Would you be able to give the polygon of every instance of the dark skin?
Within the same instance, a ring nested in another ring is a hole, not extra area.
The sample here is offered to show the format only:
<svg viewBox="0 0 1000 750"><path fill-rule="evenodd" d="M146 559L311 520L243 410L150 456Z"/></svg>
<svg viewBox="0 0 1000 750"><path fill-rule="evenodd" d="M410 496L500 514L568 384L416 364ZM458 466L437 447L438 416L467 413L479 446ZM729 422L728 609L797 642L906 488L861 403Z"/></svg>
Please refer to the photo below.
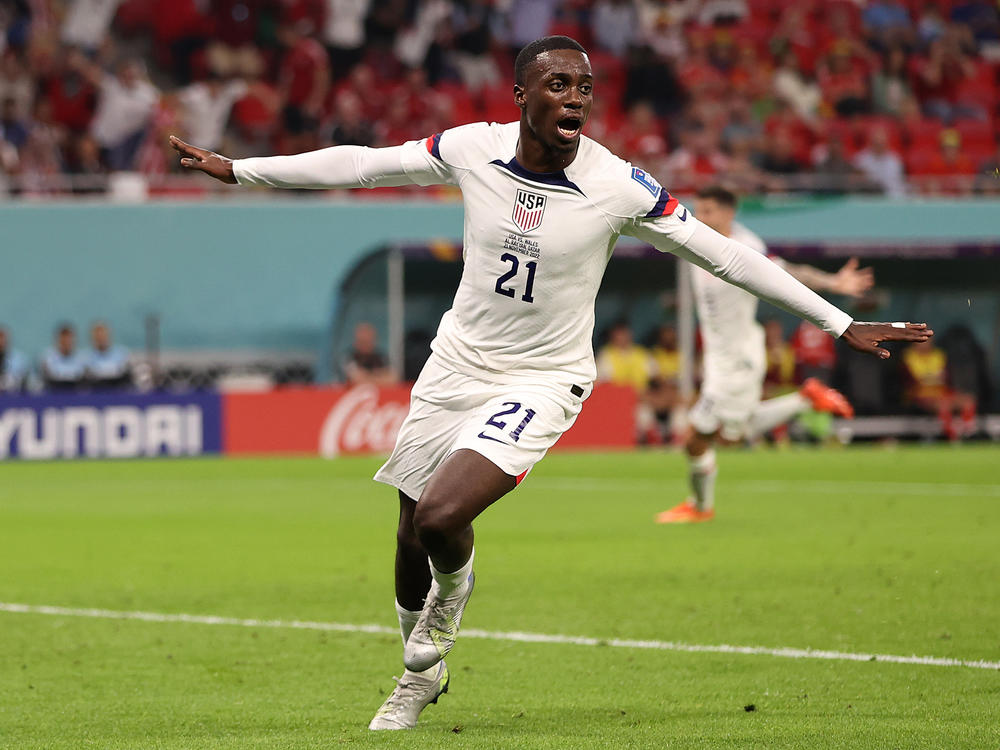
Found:
<svg viewBox="0 0 1000 750"><path fill-rule="evenodd" d="M450 454L432 475L418 503L401 492L396 561L396 593L399 604L412 611L420 610L431 582L425 563L428 555L437 569L448 573L462 567L471 556L474 537L471 523L479 514L515 487L515 478L475 451L464 449ZM540 173L561 171L573 162L578 152L581 130L589 115L593 100L593 78L589 58L577 50L553 50L541 54L525 68L524 80L514 86L514 102L520 111L520 130L516 158L525 169ZM905 329L894 328L888 323L853 323L842 337L853 347L887 359L889 352L878 347L882 341L923 341L932 335L924 324L908 324ZM230 158L190 145L171 135L170 144L180 155L183 168L202 172L227 184L237 184Z"/></svg>

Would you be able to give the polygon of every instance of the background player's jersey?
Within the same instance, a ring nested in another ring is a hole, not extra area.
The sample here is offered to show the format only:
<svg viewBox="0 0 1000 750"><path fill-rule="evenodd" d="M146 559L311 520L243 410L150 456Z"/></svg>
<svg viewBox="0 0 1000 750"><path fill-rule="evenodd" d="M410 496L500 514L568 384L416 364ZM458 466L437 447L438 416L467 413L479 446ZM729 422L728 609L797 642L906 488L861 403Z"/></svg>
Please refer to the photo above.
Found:
<svg viewBox="0 0 1000 750"><path fill-rule="evenodd" d="M637 221L680 213L677 221L686 221L688 213L651 178L588 138L581 138L577 157L563 172L529 173L515 159L520 123L499 125L479 123L446 131L408 149L402 163L409 176L420 185L448 181L461 187L465 207L463 275L451 309L443 317L431 348L453 369L483 377L542 375L587 387L596 376L592 343L595 298L617 237ZM680 224L678 242L686 240L686 224Z"/></svg>
<svg viewBox="0 0 1000 750"><path fill-rule="evenodd" d="M703 345L704 379L709 383L725 378L730 374L753 370L763 361L764 333L756 318L758 298L696 266L691 273ZM762 254L767 255L766 245L761 238L741 224L734 221L730 237Z"/></svg>

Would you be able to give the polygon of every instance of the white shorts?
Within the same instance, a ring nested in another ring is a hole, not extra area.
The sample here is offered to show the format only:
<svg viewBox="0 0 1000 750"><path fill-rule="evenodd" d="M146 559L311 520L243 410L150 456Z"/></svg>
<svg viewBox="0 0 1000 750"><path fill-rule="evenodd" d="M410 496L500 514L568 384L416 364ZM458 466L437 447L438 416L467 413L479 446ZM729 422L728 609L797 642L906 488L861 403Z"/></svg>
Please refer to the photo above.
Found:
<svg viewBox="0 0 1000 750"><path fill-rule="evenodd" d="M762 358L761 361L747 361L709 368L699 397L689 413L688 418L690 424L698 432L706 435L718 433L726 441L738 441L745 436L750 418L759 406L762 396L762 389L765 366Z"/></svg>
<svg viewBox="0 0 1000 750"><path fill-rule="evenodd" d="M481 454L519 482L531 468L575 421L590 390L540 379L525 379L507 383L492 382L457 372L442 365L437 355L432 355L424 367L411 393L409 412L401 427L391 456L375 475L375 480L395 487L414 500L418 500L431 476L448 455L459 449L469 449Z"/></svg>

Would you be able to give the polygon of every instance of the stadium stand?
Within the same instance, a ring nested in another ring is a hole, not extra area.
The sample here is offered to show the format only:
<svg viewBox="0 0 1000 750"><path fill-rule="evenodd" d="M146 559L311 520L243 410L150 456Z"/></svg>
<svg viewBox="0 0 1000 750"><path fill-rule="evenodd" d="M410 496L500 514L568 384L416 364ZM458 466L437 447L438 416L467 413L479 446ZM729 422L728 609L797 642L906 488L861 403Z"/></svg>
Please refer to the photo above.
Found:
<svg viewBox="0 0 1000 750"><path fill-rule="evenodd" d="M146 175L152 194L204 192L211 187L181 179L161 136L168 130L199 136L210 98L220 103L209 115L223 133L217 145L233 156L293 151L339 143L387 145L476 119L511 120L511 94L504 81L514 52L527 36L567 32L592 49L602 105L593 113L589 133L623 155L640 161L678 192L696 188L724 170L739 187L758 192L858 192L970 194L991 188L977 177L996 152L1000 13L995 3L978 0L893 1L679 0L402 0L346 3L333 0L37 0L0 5L0 175L8 193L28 196L109 190L111 169L130 169ZM871 177L871 165L854 162L877 131L906 170L899 180ZM140 132L120 133L108 123L141 123Z"/></svg>

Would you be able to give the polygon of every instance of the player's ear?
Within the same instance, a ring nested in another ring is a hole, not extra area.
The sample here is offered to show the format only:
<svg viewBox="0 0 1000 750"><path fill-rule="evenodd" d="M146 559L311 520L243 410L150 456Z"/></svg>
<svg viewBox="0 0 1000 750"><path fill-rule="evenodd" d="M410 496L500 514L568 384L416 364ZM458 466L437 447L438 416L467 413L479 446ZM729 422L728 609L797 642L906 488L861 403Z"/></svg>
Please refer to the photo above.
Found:
<svg viewBox="0 0 1000 750"><path fill-rule="evenodd" d="M514 92L514 102L517 107L523 111L525 107L524 89L520 84L515 84L513 88Z"/></svg>

